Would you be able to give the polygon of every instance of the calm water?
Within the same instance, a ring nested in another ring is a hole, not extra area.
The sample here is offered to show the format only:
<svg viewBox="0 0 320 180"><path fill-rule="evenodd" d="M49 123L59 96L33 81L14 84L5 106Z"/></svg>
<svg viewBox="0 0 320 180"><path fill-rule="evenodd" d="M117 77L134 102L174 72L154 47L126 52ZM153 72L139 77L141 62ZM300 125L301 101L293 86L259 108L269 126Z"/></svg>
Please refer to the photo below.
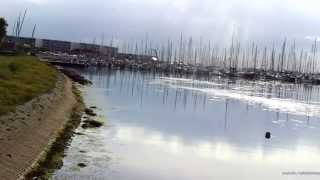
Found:
<svg viewBox="0 0 320 180"><path fill-rule="evenodd" d="M320 172L320 106L319 87L313 86L283 84L272 82L261 82L233 81L219 78L213 79L193 80L189 78L169 77L162 75L124 71L116 71L92 69L82 73L93 82L93 86L83 89L86 104L98 106L99 119L105 121L105 125L98 129L77 129L85 135L75 136L64 160L64 166L55 172L54 179L100 179L123 180L200 180L225 179L229 180L240 179L319 179L320 175L285 175L286 172ZM267 130L273 134L271 140L265 140L264 135ZM88 167L80 168L76 165L81 162L86 163Z"/></svg>

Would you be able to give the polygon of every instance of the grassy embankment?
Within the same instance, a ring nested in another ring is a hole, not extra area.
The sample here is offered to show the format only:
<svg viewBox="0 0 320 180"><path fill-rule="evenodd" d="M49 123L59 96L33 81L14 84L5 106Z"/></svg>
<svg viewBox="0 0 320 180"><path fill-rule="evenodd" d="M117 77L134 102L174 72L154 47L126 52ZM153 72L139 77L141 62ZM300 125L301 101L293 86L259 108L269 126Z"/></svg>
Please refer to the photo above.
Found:
<svg viewBox="0 0 320 180"><path fill-rule="evenodd" d="M57 78L57 73L54 69L39 61L35 57L29 56L6 56L0 55L0 116L15 110L16 106L21 105L29 101L33 98L42 94L50 91L55 85Z"/></svg>

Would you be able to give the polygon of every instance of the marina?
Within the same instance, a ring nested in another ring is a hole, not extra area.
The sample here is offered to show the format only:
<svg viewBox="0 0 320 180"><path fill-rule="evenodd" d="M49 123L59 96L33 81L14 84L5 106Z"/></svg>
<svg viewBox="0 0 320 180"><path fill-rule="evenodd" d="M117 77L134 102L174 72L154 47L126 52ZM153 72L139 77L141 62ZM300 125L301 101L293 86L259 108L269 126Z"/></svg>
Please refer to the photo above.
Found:
<svg viewBox="0 0 320 180"><path fill-rule="evenodd" d="M278 71L258 69L243 69L239 71L233 68L224 68L216 66L208 66L200 65L188 64L173 62L161 61L156 57L152 57L148 60L120 59L114 58L108 59L104 59L100 57L92 58L87 57L83 56L81 57L73 55L58 55L60 54L51 55L53 54L47 55L40 54L37 56L45 62L50 63L54 65L70 67L107 67L111 69L127 69L135 71L142 71L163 73L170 74L174 74L183 76L186 75L191 77L194 76L199 76L206 77L209 79L214 76L222 77L227 78L240 78L248 80L254 80L277 81L288 83L312 84L316 85L320 85L320 73L307 73L288 71Z"/></svg>
<svg viewBox="0 0 320 180"><path fill-rule="evenodd" d="M94 0L86 1L68 0L19 0L2 2L0 15L0 179L13 180L20 179L87 180L216 180L318 180L320 173L320 17L320 1L312 0L301 1L297 0L202 0L161 0L157 1L143 0Z"/></svg>
<svg viewBox="0 0 320 180"><path fill-rule="evenodd" d="M306 86L298 84L288 84L257 81L250 81L238 79L234 81L217 77L210 80L202 79L190 79L186 77L167 76L155 73L92 67L80 70L81 74L93 82L92 86L82 89L85 103L97 106L98 119L102 119L105 125L98 129L84 129L80 127L75 131L78 135L74 137L64 159L62 168L54 171L53 179L67 179L71 177L85 178L89 176L96 179L131 179L135 180L150 179L191 179L238 179L299 179L300 176L286 176L285 172L298 171L303 167L311 171L316 171L319 164L319 130L320 126L319 91L319 86ZM265 139L265 132L271 132L271 139ZM85 163L86 167L78 167L77 163ZM309 179L317 179L317 176L310 176Z"/></svg>

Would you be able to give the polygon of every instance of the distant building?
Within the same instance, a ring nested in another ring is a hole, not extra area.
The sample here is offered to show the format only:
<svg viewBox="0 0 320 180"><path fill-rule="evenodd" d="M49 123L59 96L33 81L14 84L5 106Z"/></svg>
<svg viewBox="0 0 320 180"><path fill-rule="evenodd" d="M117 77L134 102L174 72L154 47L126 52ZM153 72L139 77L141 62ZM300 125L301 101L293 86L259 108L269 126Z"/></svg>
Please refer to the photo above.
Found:
<svg viewBox="0 0 320 180"><path fill-rule="evenodd" d="M114 47L105 46L95 45L97 44L79 43L72 43L71 46L71 53L80 54L82 53L87 54L96 54L107 56L114 57L117 55L118 49Z"/></svg>
<svg viewBox="0 0 320 180"><path fill-rule="evenodd" d="M100 54L105 55L107 55L111 57L116 57L116 56L118 52L118 48L107 46L100 46L99 49Z"/></svg>
<svg viewBox="0 0 320 180"><path fill-rule="evenodd" d="M18 43L20 44L27 45L31 47L35 47L41 49L54 52L61 52L65 53L82 54L90 55L94 56L99 55L111 57L118 57L118 48L107 46L102 46L94 44L84 43L77 43L66 41L57 40L43 39L39 39L24 37L7 36L6 39L8 46L13 47ZM150 59L150 56L133 55L136 60L137 59L139 58L142 59ZM121 54L120 57L123 58L131 57L132 55L128 54Z"/></svg>
<svg viewBox="0 0 320 180"><path fill-rule="evenodd" d="M71 47L71 51L80 51L87 52L98 53L99 51L99 46L97 45L85 43L72 43Z"/></svg>
<svg viewBox="0 0 320 180"><path fill-rule="evenodd" d="M153 61L154 56L146 55L129 54L125 53L117 53L117 58L120 59L136 60L147 61Z"/></svg>
<svg viewBox="0 0 320 180"><path fill-rule="evenodd" d="M7 43L16 45L18 43L22 45L26 45L31 47L35 47L36 40L35 38L23 37L10 36L6 36L5 40Z"/></svg>
<svg viewBox="0 0 320 180"><path fill-rule="evenodd" d="M71 48L71 42L65 41L56 40L42 39L37 39L36 46L36 47L46 49L50 51L57 52L66 52L66 53L70 52Z"/></svg>

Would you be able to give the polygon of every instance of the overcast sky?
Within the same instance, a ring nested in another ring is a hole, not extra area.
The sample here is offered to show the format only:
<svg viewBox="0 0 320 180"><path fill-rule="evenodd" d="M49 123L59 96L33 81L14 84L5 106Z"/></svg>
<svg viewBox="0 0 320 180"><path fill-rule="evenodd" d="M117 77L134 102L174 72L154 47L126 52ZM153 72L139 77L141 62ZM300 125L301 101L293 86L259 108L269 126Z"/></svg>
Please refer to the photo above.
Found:
<svg viewBox="0 0 320 180"><path fill-rule="evenodd" d="M285 38L300 41L310 42L316 38L320 33L320 0L314 0L198 0L9 0L5 0L1 2L0 11L0 16L4 16L8 21L9 25L9 35L12 31L12 24L17 17L19 12L27 8L29 9L22 36L30 36L34 23L38 25L36 37L87 42L91 42L96 37L97 41L101 41L102 33L108 39L113 36L119 39L128 39L133 38L137 39L145 37L146 33L155 41L165 40L169 37L174 38L178 38L181 32L186 36L192 36L195 38L202 36L206 39L210 39L220 43L230 41L233 32L243 41L254 40L269 43L275 40L279 41Z"/></svg>

